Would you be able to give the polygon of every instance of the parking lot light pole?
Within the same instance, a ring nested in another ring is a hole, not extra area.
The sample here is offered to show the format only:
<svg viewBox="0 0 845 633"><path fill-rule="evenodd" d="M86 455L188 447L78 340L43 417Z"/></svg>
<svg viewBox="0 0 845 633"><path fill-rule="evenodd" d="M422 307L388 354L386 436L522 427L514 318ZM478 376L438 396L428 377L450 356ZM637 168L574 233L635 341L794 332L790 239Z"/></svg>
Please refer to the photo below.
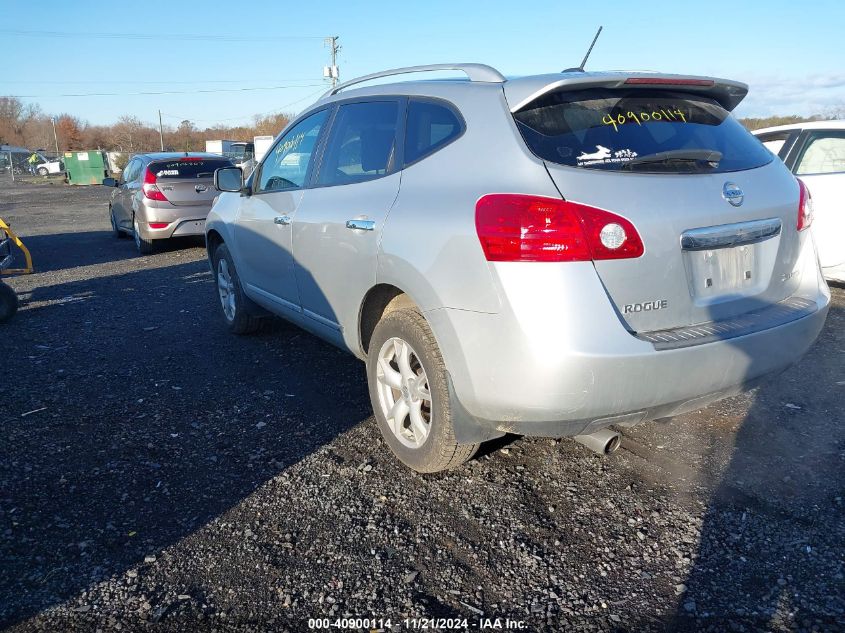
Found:
<svg viewBox="0 0 845 633"><path fill-rule="evenodd" d="M162 117L160 109L158 110L159 118L160 142L160 148L162 152L164 151L163 140L163 136Z"/></svg>
<svg viewBox="0 0 845 633"><path fill-rule="evenodd" d="M57 138L55 123L55 117L50 118L53 130L55 147L56 153L56 157L58 160L59 156L59 152Z"/></svg>

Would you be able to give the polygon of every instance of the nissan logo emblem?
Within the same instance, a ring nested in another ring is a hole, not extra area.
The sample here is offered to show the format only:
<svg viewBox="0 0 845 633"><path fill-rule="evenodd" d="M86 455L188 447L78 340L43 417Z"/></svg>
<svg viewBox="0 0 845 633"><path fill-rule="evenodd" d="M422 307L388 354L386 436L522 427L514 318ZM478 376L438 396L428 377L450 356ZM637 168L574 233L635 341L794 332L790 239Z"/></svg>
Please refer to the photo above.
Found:
<svg viewBox="0 0 845 633"><path fill-rule="evenodd" d="M724 199L728 201L732 206L737 207L741 206L744 200L744 194L742 189L737 184L730 182L726 182L723 187L723 191L722 195Z"/></svg>

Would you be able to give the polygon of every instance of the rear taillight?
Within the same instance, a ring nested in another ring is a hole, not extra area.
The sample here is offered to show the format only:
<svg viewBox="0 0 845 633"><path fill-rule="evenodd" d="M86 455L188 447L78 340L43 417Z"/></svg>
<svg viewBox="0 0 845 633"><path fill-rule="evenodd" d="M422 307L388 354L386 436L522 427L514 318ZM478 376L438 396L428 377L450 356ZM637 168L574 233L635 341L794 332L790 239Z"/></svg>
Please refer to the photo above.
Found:
<svg viewBox="0 0 845 633"><path fill-rule="evenodd" d="M560 199L520 194L489 194L480 198L476 205L476 229L487 261L522 261L555 262L636 258L643 254L644 248L640 237L634 226L625 218L604 210Z"/></svg>
<svg viewBox="0 0 845 633"><path fill-rule="evenodd" d="M799 202L797 224L797 230L802 231L810 227L813 220L813 204L811 195L809 190L805 183L800 179L796 179L799 185Z"/></svg>
<svg viewBox="0 0 845 633"><path fill-rule="evenodd" d="M156 175L147 167L142 187L142 190L145 197L152 200L167 202L168 200L157 186L156 183Z"/></svg>
<svg viewBox="0 0 845 633"><path fill-rule="evenodd" d="M166 228L169 224L170 223L164 222L150 222L149 225L151 229L161 229Z"/></svg>

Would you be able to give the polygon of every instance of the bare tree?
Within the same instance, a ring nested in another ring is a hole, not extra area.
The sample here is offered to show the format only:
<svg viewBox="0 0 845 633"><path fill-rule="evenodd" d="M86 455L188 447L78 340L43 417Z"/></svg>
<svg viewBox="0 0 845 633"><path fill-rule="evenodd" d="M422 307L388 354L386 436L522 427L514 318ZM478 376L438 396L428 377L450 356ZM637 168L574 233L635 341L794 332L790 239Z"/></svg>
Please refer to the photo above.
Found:
<svg viewBox="0 0 845 633"><path fill-rule="evenodd" d="M111 126L110 132L108 135L111 149L127 154L135 153L138 149L141 138L141 131L145 125L137 117L131 116L121 116L115 124Z"/></svg>
<svg viewBox="0 0 845 633"><path fill-rule="evenodd" d="M21 116L24 109L23 103L18 99L14 97L0 97L0 142L8 144L21 144L23 141L23 134Z"/></svg>
<svg viewBox="0 0 845 633"><path fill-rule="evenodd" d="M56 115L56 129L60 150L77 149L100 149L119 152L127 157L134 153L158 150L160 145L158 126L145 122L134 116L122 116L112 125L90 125L68 114ZM255 115L251 124L234 126L218 125L200 129L191 120L185 119L175 129L167 127L162 131L166 148L182 151L195 151L204 149L204 140L223 139L249 141L256 135L276 135L285 127L292 117L284 112L267 115ZM26 104L16 97L0 97L0 143L20 145L33 149L54 147L53 128L50 115L43 112L37 103Z"/></svg>

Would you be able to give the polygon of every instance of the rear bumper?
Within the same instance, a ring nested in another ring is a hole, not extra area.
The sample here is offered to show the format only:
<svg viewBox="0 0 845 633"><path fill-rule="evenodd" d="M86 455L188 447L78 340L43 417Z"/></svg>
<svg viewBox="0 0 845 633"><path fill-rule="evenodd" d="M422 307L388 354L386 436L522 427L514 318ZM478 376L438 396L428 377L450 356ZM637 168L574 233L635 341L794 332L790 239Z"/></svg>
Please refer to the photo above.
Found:
<svg viewBox="0 0 845 633"><path fill-rule="evenodd" d="M607 426L671 416L696 409L754 386L764 377L787 368L808 350L823 326L831 296L815 265L805 267L797 295L811 304L805 315L789 322L725 340L717 340L675 349L660 349L624 329L590 263L538 266L530 264L501 264L497 270L504 298L502 311L493 315L444 308L425 313L439 342L460 408L484 432L480 435L458 434L459 441L470 441L507 432L530 435L567 436L593 431ZM566 297L550 295L548 288L567 288Z"/></svg>
<svg viewBox="0 0 845 633"><path fill-rule="evenodd" d="M147 219L144 223L139 222L141 235L146 239L168 239L172 237L191 236L205 235L205 217L182 217L174 219L153 217L152 219ZM154 229L149 226L149 222L168 222L167 226L160 229Z"/></svg>

